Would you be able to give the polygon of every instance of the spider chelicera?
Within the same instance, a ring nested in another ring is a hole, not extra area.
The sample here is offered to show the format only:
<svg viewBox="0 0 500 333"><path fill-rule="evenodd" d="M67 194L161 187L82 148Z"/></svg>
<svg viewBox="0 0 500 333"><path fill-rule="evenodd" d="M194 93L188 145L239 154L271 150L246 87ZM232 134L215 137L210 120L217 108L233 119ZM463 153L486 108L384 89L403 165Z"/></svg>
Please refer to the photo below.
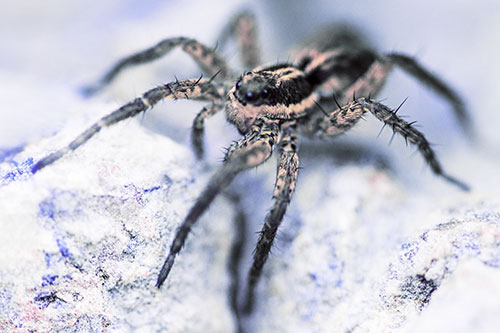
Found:
<svg viewBox="0 0 500 333"><path fill-rule="evenodd" d="M209 78L202 78L170 82L152 89L106 116L82 133L67 146L38 161L32 168L34 173L51 164L86 142L103 128L146 111L162 99L192 99L210 102L195 117L192 128L192 142L197 158L203 158L204 121L224 109L227 121L235 125L242 137L228 147L223 165L215 172L178 229L156 283L159 288L166 279L191 229L212 202L232 181L239 172L263 164L272 154L276 145L278 157L277 173L271 208L266 217L254 254L249 274L244 310L251 311L254 300L254 292L278 229L293 194L299 169L298 140L299 133L311 137L334 137L352 128L365 113L370 113L416 147L435 174L464 190L468 190L468 185L445 173L424 135L403 119L394 110L370 98L378 93L394 66L398 66L447 100L451 105L459 122L466 132L471 132L470 119L459 96L443 82L424 68L414 58L398 53L376 54L354 30L342 26L328 29L308 40L291 56L294 61L259 67L260 59L255 20L252 14L244 12L233 19L224 30L220 39L221 45L232 36L237 40L243 65L250 70L241 76L235 75L224 58L215 50L193 39L182 37L164 39L152 47L121 60L94 86L86 89L86 93L93 94L107 85L125 68L154 60L179 47L191 56Z"/></svg>

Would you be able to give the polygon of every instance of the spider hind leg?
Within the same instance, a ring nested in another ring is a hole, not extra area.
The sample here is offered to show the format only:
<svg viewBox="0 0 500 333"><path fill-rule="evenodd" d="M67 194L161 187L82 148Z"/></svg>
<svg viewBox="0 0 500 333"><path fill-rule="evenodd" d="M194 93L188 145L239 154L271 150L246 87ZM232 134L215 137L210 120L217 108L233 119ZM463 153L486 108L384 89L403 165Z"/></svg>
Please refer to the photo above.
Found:
<svg viewBox="0 0 500 333"><path fill-rule="evenodd" d="M473 125L470 115L467 110L464 102L454 90L434 74L429 71L420 64L412 57L403 54L395 53L386 54L386 58L392 63L398 66L407 73L414 77L450 103L453 109L454 114L463 130L467 134L473 139L475 136Z"/></svg>
<svg viewBox="0 0 500 333"><path fill-rule="evenodd" d="M246 69L251 69L261 64L261 58L258 37L256 20L254 15L248 11L244 11L234 17L231 21L222 31L218 39L223 48L231 35L235 38L238 45L239 53L242 63Z"/></svg>
<svg viewBox="0 0 500 333"><path fill-rule="evenodd" d="M227 263L228 270L231 278L231 282L229 288L229 293L228 297L230 306L234 315L236 318L237 332L243 332L243 329L241 321L241 315L239 308L240 275L240 266L244 251L245 239L248 221L244 208L244 204L242 199L242 195L235 190L234 186L228 191L223 192L225 196L232 203L234 210L233 220L235 229L233 236L229 259Z"/></svg>

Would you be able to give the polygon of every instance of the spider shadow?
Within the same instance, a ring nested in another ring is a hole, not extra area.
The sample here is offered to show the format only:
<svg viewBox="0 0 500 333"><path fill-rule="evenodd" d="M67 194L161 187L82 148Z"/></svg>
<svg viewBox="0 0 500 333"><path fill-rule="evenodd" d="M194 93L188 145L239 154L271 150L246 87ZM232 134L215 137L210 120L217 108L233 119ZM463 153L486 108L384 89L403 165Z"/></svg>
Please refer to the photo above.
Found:
<svg viewBox="0 0 500 333"><path fill-rule="evenodd" d="M301 160L305 162L301 165L313 164L317 161L329 160L334 161L336 166L341 166L350 164L361 165L372 165L378 169L394 171L392 164L388 155L382 152L379 148L374 145L362 142L354 142L339 138L334 141L320 141L307 139L303 140L300 146L300 153Z"/></svg>

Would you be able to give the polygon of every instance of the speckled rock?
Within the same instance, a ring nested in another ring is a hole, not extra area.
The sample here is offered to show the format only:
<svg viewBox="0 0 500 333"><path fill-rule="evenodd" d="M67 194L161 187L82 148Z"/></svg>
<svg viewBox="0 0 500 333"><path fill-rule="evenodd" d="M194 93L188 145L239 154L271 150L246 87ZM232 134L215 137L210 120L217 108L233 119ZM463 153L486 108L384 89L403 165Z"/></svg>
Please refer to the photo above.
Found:
<svg viewBox="0 0 500 333"><path fill-rule="evenodd" d="M500 293L498 278L500 271L500 205L494 201L484 201L471 194L459 193L451 194L444 200L432 196L424 198L405 189L390 171L367 165L349 165L331 168L322 160L302 172L294 205L284 222L280 241L269 263L265 282L259 288L260 300L257 312L247 323L256 332L467 332L472 330L480 332L493 332L499 323ZM440 305L453 307L448 312Z"/></svg>
<svg viewBox="0 0 500 333"><path fill-rule="evenodd" d="M223 198L218 199L198 224L176 262L166 285L160 291L154 287L158 271L176 229L213 169L202 162L195 162L189 149L143 128L138 121L132 120L105 130L75 152L33 176L30 171L33 162L68 141L86 125L84 121L71 124L56 136L28 145L24 150L4 154L0 170L2 185L0 192L2 232L0 242L0 291L1 327L10 330L115 331L230 332L235 330L236 320L228 301L230 278L227 267L234 230L231 205ZM417 332L424 328L431 331L463 332L480 322L479 332L487 332L498 323L500 258L500 205L481 193L462 193L435 178L423 175L424 187L414 193L403 183L385 155L373 149L355 153L356 147L342 150L342 144L323 146L329 154L322 154L305 144L297 190L258 288L256 312L241 323L247 332ZM236 183L248 195L243 199L250 224L247 235L247 253L243 256L242 279L250 261L250 253L270 200L275 163L269 163L243 176ZM425 190L425 184L435 184L436 190Z"/></svg>
<svg viewBox="0 0 500 333"><path fill-rule="evenodd" d="M220 221L209 226L202 221L192 232L204 236L189 240L165 286L159 291L154 285L174 232L201 188L208 174L196 165L189 150L162 136L150 133L133 120L104 131L79 150L35 175L30 175L29 168L34 158L38 159L70 139L76 129L63 131L60 135L28 146L20 155L6 157L0 168L3 185L0 190L2 232L0 238L0 328L10 330L47 332L51 330L79 332L98 331L166 331L171 332L232 331L234 323L227 302L228 278L226 264L231 236L231 209L223 199L217 201L207 218L218 216Z"/></svg>

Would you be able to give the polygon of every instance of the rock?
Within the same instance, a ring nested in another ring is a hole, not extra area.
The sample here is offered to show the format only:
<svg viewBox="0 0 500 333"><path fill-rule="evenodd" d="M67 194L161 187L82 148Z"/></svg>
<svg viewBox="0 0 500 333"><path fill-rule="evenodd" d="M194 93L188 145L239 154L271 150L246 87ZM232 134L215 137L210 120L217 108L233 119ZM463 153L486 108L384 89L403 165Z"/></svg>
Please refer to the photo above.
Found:
<svg viewBox="0 0 500 333"><path fill-rule="evenodd" d="M235 231L232 205L223 197L217 200L193 230L165 285L159 290L153 286L176 229L213 170L203 162L196 162L187 148L165 137L145 130L135 119L104 130L79 149L33 176L29 170L35 161L68 142L88 124L73 122L57 135L4 155L0 170L2 185L0 192L2 232L0 242L2 254L0 294L1 326L7 330L148 331L230 332L236 329L237 322L228 300L231 281L228 266L231 244ZM311 143L304 144L297 189L258 288L256 312L241 323L247 332L290 332L299 331L366 332L467 331L488 332L499 323L495 314L499 307L500 220L499 205L485 195L463 193L443 183L431 191L425 190L425 184L439 183L439 179L423 176L423 190L412 192L407 184L403 184L386 156L373 147L353 153L362 146L348 146L341 140L334 145ZM246 236L247 253L242 257L241 279L245 278L256 236L270 203L275 163L270 162L236 180L234 188L242 190L245 211L251 223Z"/></svg>
<svg viewBox="0 0 500 333"><path fill-rule="evenodd" d="M202 187L209 173L196 163L188 149L163 136L151 133L133 120L103 131L78 150L34 175L29 170L33 162L69 141L80 129L66 130L55 137L32 144L21 153L7 158L0 167L3 186L0 190L2 232L0 242L1 259L0 270L0 326L10 332L17 329L42 331L57 330L81 332L94 331L157 331L163 329L170 331L232 331L234 323L227 301L228 276L226 267L231 237L231 209L223 199L219 200L194 230L178 259L166 284L159 291L155 286L158 271L167 253L174 232ZM218 220L207 224L207 220Z"/></svg>
<svg viewBox="0 0 500 333"><path fill-rule="evenodd" d="M268 264L266 277L260 286L258 310L248 322L254 332L291 332L304 331L333 332L492 332L499 323L498 314L500 292L498 280L500 264L500 205L478 199L473 195L458 193L440 202L435 198L419 198L402 186L392 172L362 164L333 167L324 161L319 161L302 172L293 206L283 224L281 239Z"/></svg>

